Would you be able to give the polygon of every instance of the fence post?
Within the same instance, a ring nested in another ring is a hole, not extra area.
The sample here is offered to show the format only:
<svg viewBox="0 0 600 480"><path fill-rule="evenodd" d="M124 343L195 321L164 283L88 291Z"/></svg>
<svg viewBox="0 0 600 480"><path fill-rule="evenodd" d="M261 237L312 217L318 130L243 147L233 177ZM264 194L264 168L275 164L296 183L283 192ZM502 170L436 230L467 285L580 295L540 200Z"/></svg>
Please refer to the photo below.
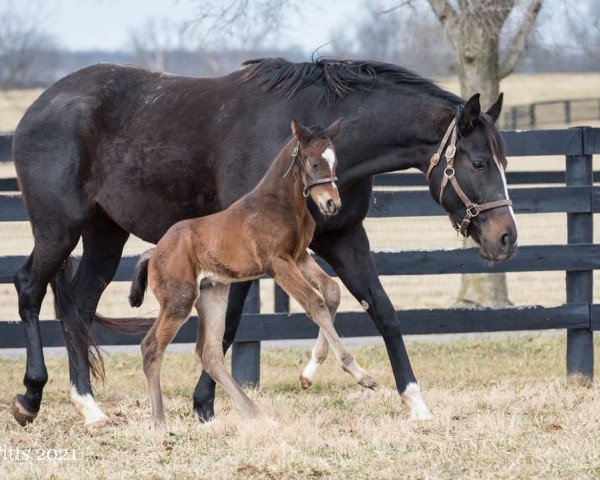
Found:
<svg viewBox="0 0 600 480"><path fill-rule="evenodd" d="M289 297L285 291L276 283L274 285L274 309L275 313L285 313L289 312Z"/></svg>
<svg viewBox="0 0 600 480"><path fill-rule="evenodd" d="M529 111L529 126L533 128L536 124L536 116L535 111L536 105L537 104L534 103L530 104L528 109Z"/></svg>
<svg viewBox="0 0 600 480"><path fill-rule="evenodd" d="M234 378L240 385L255 388L259 387L260 375L260 355L261 345L259 341L253 341L249 342L234 342L232 346L232 374ZM244 313L260 313L260 295L259 280L253 282L245 303L244 309Z"/></svg>
<svg viewBox="0 0 600 480"><path fill-rule="evenodd" d="M593 381L593 331L589 328L567 330L567 375L579 374ZM566 273L567 303L583 302L591 304L593 300L593 271L572 271ZM566 156L566 186L592 186L593 180L592 155L584 155L583 150L581 155ZM568 244L587 243L593 243L593 215L590 211L583 213L567 213ZM584 145L586 130L582 127L578 127L582 136L582 145Z"/></svg>
<svg viewBox="0 0 600 480"><path fill-rule="evenodd" d="M570 100L566 100L565 102L564 100L564 109L565 123L570 125L571 121L571 102Z"/></svg>

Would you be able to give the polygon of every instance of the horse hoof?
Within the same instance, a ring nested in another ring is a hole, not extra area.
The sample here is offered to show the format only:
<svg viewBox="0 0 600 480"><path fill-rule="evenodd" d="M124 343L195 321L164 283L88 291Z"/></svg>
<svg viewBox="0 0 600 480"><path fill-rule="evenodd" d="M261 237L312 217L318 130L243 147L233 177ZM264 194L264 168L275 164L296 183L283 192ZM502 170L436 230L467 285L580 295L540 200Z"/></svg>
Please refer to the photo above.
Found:
<svg viewBox="0 0 600 480"><path fill-rule="evenodd" d="M23 406L19 399L19 396L16 396L12 404L11 408L11 412L16 421L22 426L26 426L28 424L33 422L37 416L37 412L31 412Z"/></svg>
<svg viewBox="0 0 600 480"><path fill-rule="evenodd" d="M117 416L111 414L110 416L85 423L85 427L90 430L97 430L109 426L116 426L128 423L126 418Z"/></svg>
<svg viewBox="0 0 600 480"><path fill-rule="evenodd" d="M426 421L434 419L433 415L428 411L430 410L426 410L424 411L415 411L411 412L410 417L411 420L416 421Z"/></svg>
<svg viewBox="0 0 600 480"><path fill-rule="evenodd" d="M376 384L375 380L371 377L367 375L358 382L362 387L369 389L374 390L377 385Z"/></svg>
<svg viewBox="0 0 600 480"><path fill-rule="evenodd" d="M300 387L305 390L309 388L312 384L312 381L302 375L300 375L299 380Z"/></svg>

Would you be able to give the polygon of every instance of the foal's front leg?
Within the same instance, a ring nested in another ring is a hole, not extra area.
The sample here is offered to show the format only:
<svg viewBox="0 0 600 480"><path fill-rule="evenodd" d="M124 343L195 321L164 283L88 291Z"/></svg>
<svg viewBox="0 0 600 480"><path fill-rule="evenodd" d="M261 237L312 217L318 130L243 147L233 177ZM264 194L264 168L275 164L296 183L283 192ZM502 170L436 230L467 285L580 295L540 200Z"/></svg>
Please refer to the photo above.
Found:
<svg viewBox="0 0 600 480"><path fill-rule="evenodd" d="M265 415L244 392L233 378L226 368L224 362L223 339L225 328L225 318L229 289L229 284L217 284L202 289L200 296L196 303L196 307L198 314L198 334L196 348L196 355L203 368L216 382L220 384L235 404L250 417L261 417Z"/></svg>
<svg viewBox="0 0 600 480"><path fill-rule="evenodd" d="M340 288L336 281L331 278L322 270L314 259L307 253L298 261L298 268L305 279L315 288L321 293L331 317L332 325L335 320L335 316L340 302ZM311 386L316 372L319 366L324 362L328 355L328 343L322 330L320 329L316 343L311 352L311 358L299 377L300 386L305 389Z"/></svg>
<svg viewBox="0 0 600 480"><path fill-rule="evenodd" d="M366 388L373 388L375 383L371 376L359 365L351 354L343 345L333 326L330 313L321 294L310 285L294 262L289 259L278 258L272 262L274 277L278 284L304 308L308 315L319 327L334 351L342 368L356 379L360 385Z"/></svg>

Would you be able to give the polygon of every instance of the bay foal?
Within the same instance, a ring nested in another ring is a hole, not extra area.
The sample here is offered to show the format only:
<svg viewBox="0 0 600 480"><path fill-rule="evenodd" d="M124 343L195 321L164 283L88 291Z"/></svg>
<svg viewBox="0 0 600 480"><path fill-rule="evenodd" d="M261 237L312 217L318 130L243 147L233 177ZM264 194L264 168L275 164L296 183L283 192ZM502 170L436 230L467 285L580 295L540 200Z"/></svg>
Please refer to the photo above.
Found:
<svg viewBox="0 0 600 480"><path fill-rule="evenodd" d="M148 383L151 408L155 423L164 427L165 421L160 383L161 362L165 349L185 322L195 304L199 320L196 354L205 371L223 387L234 403L250 416L262 416L261 411L243 391L225 368L222 342L225 328L225 316L230 284L270 275L287 293L298 301L326 338L343 369L355 377L359 384L367 388L374 388L374 382L344 347L333 327L333 322L340 300L340 288L317 264L307 252L316 225L306 205L306 197L311 197L323 215L329 216L337 213L341 205L335 177L336 159L332 139L340 132L341 120L336 121L326 129L319 127L304 127L292 119L292 139L284 146L259 184L249 193L223 211L212 215L178 222L169 229L154 249L145 253L135 269L130 298L131 306L140 306L148 283L161 306L158 318L142 342L143 366Z"/></svg>

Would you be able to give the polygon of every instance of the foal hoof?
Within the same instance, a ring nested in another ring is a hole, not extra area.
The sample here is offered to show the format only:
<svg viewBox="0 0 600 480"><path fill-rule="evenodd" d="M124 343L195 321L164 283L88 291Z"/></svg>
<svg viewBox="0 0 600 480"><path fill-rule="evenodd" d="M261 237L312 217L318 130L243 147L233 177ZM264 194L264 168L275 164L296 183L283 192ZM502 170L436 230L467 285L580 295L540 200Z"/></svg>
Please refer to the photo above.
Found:
<svg viewBox="0 0 600 480"><path fill-rule="evenodd" d="M26 426L27 424L32 423L37 416L37 412L32 412L25 408L21 402L19 398L22 395L17 395L14 400L11 407L11 412L16 421L22 426Z"/></svg>
<svg viewBox="0 0 600 480"><path fill-rule="evenodd" d="M362 387L369 389L374 390L377 385L374 379L371 377L367 375L358 382Z"/></svg>
<svg viewBox="0 0 600 480"><path fill-rule="evenodd" d="M299 380L300 387L305 390L309 388L312 384L312 381L302 375L300 375Z"/></svg>

